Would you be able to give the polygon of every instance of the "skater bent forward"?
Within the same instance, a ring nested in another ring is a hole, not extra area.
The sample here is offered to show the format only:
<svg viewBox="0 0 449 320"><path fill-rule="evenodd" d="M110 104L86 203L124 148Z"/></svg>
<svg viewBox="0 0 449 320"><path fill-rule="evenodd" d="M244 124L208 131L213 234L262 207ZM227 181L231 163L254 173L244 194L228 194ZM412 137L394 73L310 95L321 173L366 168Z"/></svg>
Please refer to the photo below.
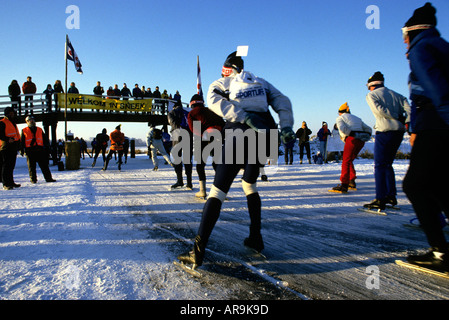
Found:
<svg viewBox="0 0 449 320"><path fill-rule="evenodd" d="M222 77L210 85L207 98L208 105L211 110L226 120L224 130L234 131L238 128L244 132L248 130L272 129L277 127L268 110L268 104L279 114L282 142L287 143L296 138L292 129L293 123L292 107L290 100L265 80L257 77L250 73L243 70L243 59L234 52L227 57L222 70ZM245 161L241 165L236 162L226 163L225 153L229 146L234 146L238 136L226 140L226 134L222 155L222 162L217 164L215 178L207 201L203 209L202 220L194 244L193 250L177 257L181 262L190 265L194 268L202 265L206 246L212 231L219 217L222 205L234 179L240 170L244 170L242 182L242 187L246 196L250 220L250 226L249 237L245 239L244 244L257 251L261 251L264 247L261 232L261 202L256 183L261 168L266 162L251 164L248 160L248 144L245 144ZM261 94L259 95L245 95L245 88ZM276 131L276 148L277 146L277 129Z"/></svg>

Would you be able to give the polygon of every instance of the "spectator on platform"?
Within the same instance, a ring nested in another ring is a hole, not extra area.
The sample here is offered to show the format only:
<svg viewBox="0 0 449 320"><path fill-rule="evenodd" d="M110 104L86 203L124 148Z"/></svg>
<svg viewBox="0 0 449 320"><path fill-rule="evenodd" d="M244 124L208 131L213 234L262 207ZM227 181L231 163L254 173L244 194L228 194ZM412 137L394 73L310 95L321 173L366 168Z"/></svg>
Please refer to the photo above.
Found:
<svg viewBox="0 0 449 320"><path fill-rule="evenodd" d="M16 111L17 109L20 116L21 112L21 99L20 95L21 93L21 89L17 81L18 80L12 80L12 81L8 88L8 93L10 96L10 97L12 104L12 106Z"/></svg>
<svg viewBox="0 0 449 320"><path fill-rule="evenodd" d="M121 95L123 98L123 100L128 100L131 95L131 91L130 90L127 86L125 82L123 85L123 89L121 91Z"/></svg>
<svg viewBox="0 0 449 320"><path fill-rule="evenodd" d="M71 82L70 86L68 90L68 93L71 94L79 94L79 90L76 87L76 86L74 82ZM82 112L82 109L80 109L80 112ZM74 109L70 109L73 111L74 111ZM76 109L75 110L76 112Z"/></svg>
<svg viewBox="0 0 449 320"><path fill-rule="evenodd" d="M33 103L32 104L33 99L33 96L37 91L36 85L32 82L32 77L28 75L27 80L27 81L23 83L22 88L22 93L26 95L25 98L25 115L29 114L28 113L28 106L30 106L31 112L32 115ZM31 101L28 104L27 101Z"/></svg>
<svg viewBox="0 0 449 320"><path fill-rule="evenodd" d="M50 112L51 112L52 102L52 98L54 91L51 84L48 84L46 90L43 91L43 92L45 95L47 102L47 111Z"/></svg>

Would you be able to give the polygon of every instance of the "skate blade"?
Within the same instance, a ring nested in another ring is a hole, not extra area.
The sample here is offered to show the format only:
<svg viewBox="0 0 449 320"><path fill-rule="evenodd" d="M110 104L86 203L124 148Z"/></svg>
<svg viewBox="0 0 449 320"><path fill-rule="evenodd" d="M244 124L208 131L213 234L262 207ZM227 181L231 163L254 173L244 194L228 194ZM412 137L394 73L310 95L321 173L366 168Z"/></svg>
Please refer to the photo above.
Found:
<svg viewBox="0 0 449 320"><path fill-rule="evenodd" d="M400 260L395 260L395 263L398 265L411 269L415 270L434 275L448 279L449 279L449 273L447 272L441 272L427 268L423 267L413 264Z"/></svg>
<svg viewBox="0 0 449 320"><path fill-rule="evenodd" d="M259 258L265 260L267 260L267 258L264 254L259 251L258 251L255 249L245 245L245 248L250 252L250 256L253 258Z"/></svg>
<svg viewBox="0 0 449 320"><path fill-rule="evenodd" d="M330 192L344 194L349 193L347 191L343 191L330 189L331 190L327 190Z"/></svg>
<svg viewBox="0 0 449 320"><path fill-rule="evenodd" d="M193 265L191 266L179 261L176 260L172 262L186 272L194 276L199 278L203 276L202 275L199 271L196 270L196 265Z"/></svg>
<svg viewBox="0 0 449 320"><path fill-rule="evenodd" d="M365 212L373 214L387 216L387 214L384 210L378 209L359 208L357 209L360 211Z"/></svg>

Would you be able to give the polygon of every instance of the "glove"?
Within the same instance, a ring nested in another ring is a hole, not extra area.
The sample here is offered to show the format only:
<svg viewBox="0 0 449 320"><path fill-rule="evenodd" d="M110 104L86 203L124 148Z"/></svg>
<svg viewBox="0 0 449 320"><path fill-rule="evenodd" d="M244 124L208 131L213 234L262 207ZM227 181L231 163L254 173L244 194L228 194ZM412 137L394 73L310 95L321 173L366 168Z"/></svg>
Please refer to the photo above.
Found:
<svg viewBox="0 0 449 320"><path fill-rule="evenodd" d="M296 136L294 132L291 127L284 127L281 131L280 135L282 143L286 144L296 139Z"/></svg>
<svg viewBox="0 0 449 320"><path fill-rule="evenodd" d="M272 129L276 128L276 124L269 121L270 119L267 118L257 113L247 112L245 118L244 123L247 123L246 124L257 132L261 132L262 129L266 133L268 133L270 129Z"/></svg>

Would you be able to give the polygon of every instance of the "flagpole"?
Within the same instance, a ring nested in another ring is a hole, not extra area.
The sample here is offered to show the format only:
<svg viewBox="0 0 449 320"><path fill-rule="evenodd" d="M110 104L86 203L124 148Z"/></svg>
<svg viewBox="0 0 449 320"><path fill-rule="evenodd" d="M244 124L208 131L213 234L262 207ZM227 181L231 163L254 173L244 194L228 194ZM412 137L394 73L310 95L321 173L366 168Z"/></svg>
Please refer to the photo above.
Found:
<svg viewBox="0 0 449 320"><path fill-rule="evenodd" d="M65 130L65 141L67 141L67 71L68 73L67 64L67 50L68 36L66 33L65 50L65 108L64 112Z"/></svg>

